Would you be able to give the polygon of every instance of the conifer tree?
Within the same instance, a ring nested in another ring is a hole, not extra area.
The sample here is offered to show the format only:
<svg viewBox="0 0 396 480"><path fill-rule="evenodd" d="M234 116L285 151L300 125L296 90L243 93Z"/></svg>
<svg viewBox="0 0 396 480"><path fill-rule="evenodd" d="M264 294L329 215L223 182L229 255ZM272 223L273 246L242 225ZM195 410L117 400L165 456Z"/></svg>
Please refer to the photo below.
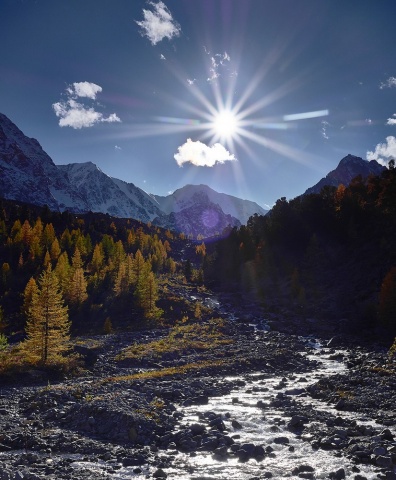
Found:
<svg viewBox="0 0 396 480"><path fill-rule="evenodd" d="M64 293L68 291L69 284L69 280L71 275L71 268L68 256L66 252L63 252L59 257L54 271L58 279L62 292Z"/></svg>
<svg viewBox="0 0 396 480"><path fill-rule="evenodd" d="M36 282L34 278L32 277L31 277L26 286L23 295L23 299L22 312L27 320L29 312L29 310L31 306L33 297L38 294L38 287Z"/></svg>
<svg viewBox="0 0 396 480"><path fill-rule="evenodd" d="M99 273L103 265L104 257L101 246L102 245L96 244L94 248L94 249L90 266L92 273L97 274Z"/></svg>
<svg viewBox="0 0 396 480"><path fill-rule="evenodd" d="M69 301L73 304L79 306L87 299L87 284L82 266L82 261L79 249L76 248L72 259L71 276L69 285L67 291L66 296Z"/></svg>
<svg viewBox="0 0 396 480"><path fill-rule="evenodd" d="M121 295L127 291L128 285L126 273L126 266L125 262L122 262L119 266L113 290L116 296L120 296Z"/></svg>
<svg viewBox="0 0 396 480"><path fill-rule="evenodd" d="M145 263L143 256L140 250L140 249L136 252L133 264L133 272L134 280L135 284L139 284L138 283L142 274Z"/></svg>
<svg viewBox="0 0 396 480"><path fill-rule="evenodd" d="M48 250L47 250L44 257L43 264L44 268L46 268L51 261L51 258L49 253Z"/></svg>
<svg viewBox="0 0 396 480"><path fill-rule="evenodd" d="M158 291L157 284L154 273L151 270L149 262L145 263L138 280L134 294L138 306L143 309L144 313L146 317L152 316L156 311L156 302L158 299Z"/></svg>
<svg viewBox="0 0 396 480"><path fill-rule="evenodd" d="M68 310L64 305L57 277L49 264L47 269L41 275L38 282L38 291L34 293L28 313L28 320L26 326L27 339L21 344L21 349L26 355L30 362L46 364L58 361L61 355L67 352L68 348L70 324L68 317Z"/></svg>
<svg viewBox="0 0 396 480"><path fill-rule="evenodd" d="M61 251L58 239L56 238L55 238L51 245L50 252L51 259L54 261L57 260L61 253Z"/></svg>

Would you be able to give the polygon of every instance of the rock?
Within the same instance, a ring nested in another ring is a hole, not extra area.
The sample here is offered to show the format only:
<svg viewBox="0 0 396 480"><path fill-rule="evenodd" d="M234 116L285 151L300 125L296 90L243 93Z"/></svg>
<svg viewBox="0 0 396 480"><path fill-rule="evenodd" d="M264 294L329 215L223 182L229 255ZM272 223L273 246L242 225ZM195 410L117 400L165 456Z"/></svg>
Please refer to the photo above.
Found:
<svg viewBox="0 0 396 480"><path fill-rule="evenodd" d="M393 435L389 429L383 429L385 430L381 431L380 435L382 439L392 441L394 440L394 436Z"/></svg>
<svg viewBox="0 0 396 480"><path fill-rule="evenodd" d="M377 456L383 456L387 454L387 450L383 447L379 446L373 449L373 454Z"/></svg>
<svg viewBox="0 0 396 480"><path fill-rule="evenodd" d="M206 430L206 429L205 425L196 423L193 424L189 426L190 430L193 435L199 435L203 434Z"/></svg>
<svg viewBox="0 0 396 480"><path fill-rule="evenodd" d="M265 456L265 451L263 446L256 445L254 451L253 456L257 459Z"/></svg>
<svg viewBox="0 0 396 480"><path fill-rule="evenodd" d="M289 444L289 440L288 437L281 436L279 437L275 437L274 439L274 443L279 444L286 445L284 444Z"/></svg>
<svg viewBox="0 0 396 480"><path fill-rule="evenodd" d="M345 472L344 468L341 468L336 471L337 472L332 472L329 474L329 478L333 480L341 480L345 479Z"/></svg>
<svg viewBox="0 0 396 480"><path fill-rule="evenodd" d="M385 456L379 456L377 457L376 458L376 465L383 468L387 468L391 467L393 463L391 457Z"/></svg>
<svg viewBox="0 0 396 480"><path fill-rule="evenodd" d="M221 457L223 458L227 456L227 448L226 446L222 446L215 449L213 453L214 453L215 456Z"/></svg>
<svg viewBox="0 0 396 480"><path fill-rule="evenodd" d="M233 428L236 429L242 429L242 426L237 420L233 419L231 423Z"/></svg>
<svg viewBox="0 0 396 480"><path fill-rule="evenodd" d="M293 396L300 395L307 392L305 388L291 388L293 389L288 389L284 391L285 395Z"/></svg>
<svg viewBox="0 0 396 480"><path fill-rule="evenodd" d="M300 415L294 415L288 423L289 424L287 424L289 428L299 428L303 427L305 423L308 423L308 418L304 416Z"/></svg>
<svg viewBox="0 0 396 480"><path fill-rule="evenodd" d="M162 479L167 478L167 474L160 468L153 473L153 478L158 478Z"/></svg>

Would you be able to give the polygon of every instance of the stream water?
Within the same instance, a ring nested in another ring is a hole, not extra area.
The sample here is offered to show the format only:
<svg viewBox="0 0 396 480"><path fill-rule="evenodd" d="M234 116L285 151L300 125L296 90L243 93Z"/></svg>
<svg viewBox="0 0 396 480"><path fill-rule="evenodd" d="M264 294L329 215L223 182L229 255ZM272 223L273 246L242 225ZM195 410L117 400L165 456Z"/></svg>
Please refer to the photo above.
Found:
<svg viewBox="0 0 396 480"><path fill-rule="evenodd" d="M174 451L163 451L164 455L172 457L172 468L165 468L168 479L189 480L209 480L234 479L249 480L267 478L293 478L293 469L300 466L308 467L303 471L312 473L302 478L329 478L329 473L344 468L346 479L354 479L356 474L352 469L353 465L350 460L336 451L314 450L309 441L309 435L297 435L290 432L286 425L290 418L286 416L281 407L272 407L271 402L280 394L293 395L293 399L306 407L320 411L326 410L334 415L356 420L360 424L379 427L371 420L349 412L340 412L324 402L312 398L301 393L307 386L324 377L347 371L344 363L335 359L334 350L330 351L308 338L312 351L307 355L317 361L317 368L305 375L291 375L285 378L260 374L250 374L239 378L241 386L224 396L209 398L209 404L201 406L178 407L178 411L184 413L179 428L200 422L204 415L213 412L221 416L230 436L240 443L252 443L273 449L271 453L267 453L260 462L253 458L241 463L237 457L220 459L209 452L199 452L192 454L186 454ZM110 477L119 480L130 479L141 480L152 477L155 468L142 467L141 473L134 473L132 467L123 467ZM369 479L377 479L378 469L371 465L359 465L361 475ZM276 443L278 437L287 437L288 443ZM237 429L231 424L234 419L240 424ZM259 400L266 408L256 406ZM101 468L98 464L93 468Z"/></svg>

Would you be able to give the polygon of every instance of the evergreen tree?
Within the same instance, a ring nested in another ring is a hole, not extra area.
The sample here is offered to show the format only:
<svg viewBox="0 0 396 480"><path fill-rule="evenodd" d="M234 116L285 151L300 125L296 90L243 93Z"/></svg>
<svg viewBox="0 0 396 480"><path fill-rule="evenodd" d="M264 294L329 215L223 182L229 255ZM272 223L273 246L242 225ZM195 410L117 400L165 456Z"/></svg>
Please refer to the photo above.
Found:
<svg viewBox="0 0 396 480"><path fill-rule="evenodd" d="M55 261L56 260L57 260L61 253L61 251L58 239L56 238L55 238L51 245L50 252L51 260Z"/></svg>
<svg viewBox="0 0 396 480"><path fill-rule="evenodd" d="M31 277L26 286L23 295L23 299L22 312L26 319L28 319L29 311L30 308L32 304L33 297L38 294L38 287L36 282L34 278L32 277Z"/></svg>
<svg viewBox="0 0 396 480"><path fill-rule="evenodd" d="M88 298L87 291L87 283L85 278L84 273L82 268L79 268L74 271L70 283L70 287L67 295L70 302L74 305L79 306Z"/></svg>
<svg viewBox="0 0 396 480"><path fill-rule="evenodd" d="M63 252L59 257L54 271L58 279L61 289L63 293L67 292L69 287L69 281L71 274L71 268L68 256L66 252Z"/></svg>
<svg viewBox="0 0 396 480"><path fill-rule="evenodd" d="M38 282L38 291L34 293L28 313L28 320L26 326L27 339L21 344L21 349L26 355L28 360L34 363L48 364L59 360L60 356L68 351L68 347L70 326L67 307L64 306L57 277L49 264L48 267L41 275Z"/></svg>
<svg viewBox="0 0 396 480"><path fill-rule="evenodd" d="M91 271L95 274L99 273L103 265L104 257L101 246L97 243L94 248L94 249L90 266Z"/></svg>

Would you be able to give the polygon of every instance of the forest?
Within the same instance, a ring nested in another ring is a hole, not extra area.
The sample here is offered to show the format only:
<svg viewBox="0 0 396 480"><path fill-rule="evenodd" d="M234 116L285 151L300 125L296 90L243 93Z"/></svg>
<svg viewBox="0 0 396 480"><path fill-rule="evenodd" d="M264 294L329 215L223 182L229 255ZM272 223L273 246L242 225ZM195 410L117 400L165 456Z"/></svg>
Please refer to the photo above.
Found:
<svg viewBox="0 0 396 480"><path fill-rule="evenodd" d="M349 186L324 187L320 194L303 195L288 201L284 198L279 199L267 215L250 217L247 226L232 230L228 237L221 240L216 244L216 249L205 256L205 280L217 288L251 295L258 299L270 309L276 310L285 305L304 315L313 315L331 323L344 319L344 330L354 332L375 332L393 337L396 332L396 170L392 160L388 169L383 172L382 176L356 177Z"/></svg>
<svg viewBox="0 0 396 480"><path fill-rule="evenodd" d="M251 217L246 226L235 228L214 239L188 239L183 235L130 219L120 219L101 214L72 215L68 212L52 212L48 209L5 200L0 203L0 346L4 365L7 352L16 351L21 364L47 365L61 362L69 348L70 336L84 334L105 334L126 329L156 328L173 325L182 319L202 317L200 309L189 304L168 288L171 281L230 292L252 299L270 311L288 310L305 317L313 316L322 322L341 323L343 333L374 334L392 339L396 333L396 171L392 161L381 177L355 178L349 186L325 187L320 194L304 195L288 201L282 197L267 215Z"/></svg>
<svg viewBox="0 0 396 480"><path fill-rule="evenodd" d="M121 329L151 328L188 314L188 308L183 303L167 292L167 279L173 276L202 283L202 270L193 268L193 263L198 264L204 250L204 244L199 242L195 245L182 234L178 234L130 219L120 219L101 214L73 215L67 212L52 212L48 209L2 199L0 206L0 256L1 260L0 295L0 349L5 350L7 345L21 343L19 351L21 357L28 359L30 364L47 364L60 360L67 347L70 335L83 334L104 334ZM192 256L185 262L180 262L180 252ZM53 354L50 359L48 351Z"/></svg>

